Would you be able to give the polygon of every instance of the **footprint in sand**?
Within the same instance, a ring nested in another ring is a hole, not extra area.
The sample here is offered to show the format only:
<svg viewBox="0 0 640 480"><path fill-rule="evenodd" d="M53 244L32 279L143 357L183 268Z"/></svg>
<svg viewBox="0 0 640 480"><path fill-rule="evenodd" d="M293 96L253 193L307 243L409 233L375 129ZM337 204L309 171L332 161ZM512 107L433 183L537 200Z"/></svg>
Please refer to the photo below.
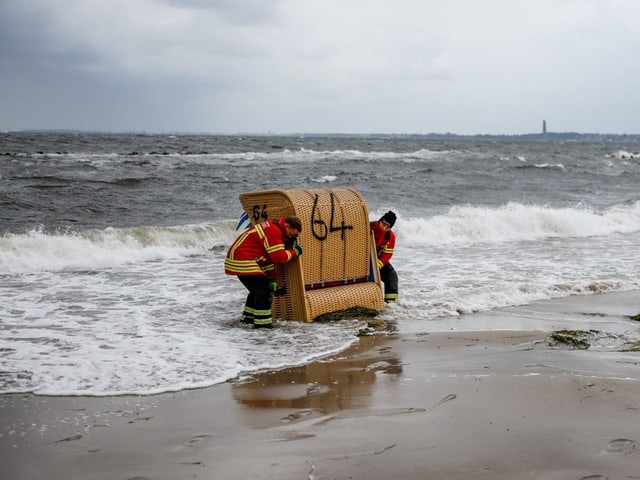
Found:
<svg viewBox="0 0 640 480"><path fill-rule="evenodd" d="M606 451L612 453L629 453L634 450L635 450L636 444L635 440L625 439L614 439L608 444Z"/></svg>
<svg viewBox="0 0 640 480"><path fill-rule="evenodd" d="M55 441L54 443L68 442L78 440L82 438L82 435L78 434Z"/></svg>
<svg viewBox="0 0 640 480"><path fill-rule="evenodd" d="M211 435L205 435L198 435L190 438L183 442L183 445L188 446L193 446L198 443L206 439L211 437Z"/></svg>
<svg viewBox="0 0 640 480"><path fill-rule="evenodd" d="M308 409L304 409L293 413L292 413L280 419L282 423L283 422L289 422L294 421L298 419L313 414L312 410Z"/></svg>

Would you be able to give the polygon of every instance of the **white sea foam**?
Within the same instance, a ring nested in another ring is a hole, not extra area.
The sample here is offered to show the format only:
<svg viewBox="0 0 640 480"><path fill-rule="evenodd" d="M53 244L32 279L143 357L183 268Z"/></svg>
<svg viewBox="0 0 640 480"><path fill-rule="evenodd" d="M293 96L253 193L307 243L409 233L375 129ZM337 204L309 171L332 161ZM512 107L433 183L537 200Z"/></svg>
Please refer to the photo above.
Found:
<svg viewBox="0 0 640 480"><path fill-rule="evenodd" d="M280 165L290 163L305 163L336 159L340 161L359 161L368 163L372 161L400 161L410 163L422 160L452 161L462 152L455 150L433 150L423 149L404 153L389 151L370 152L357 150L317 150L302 148L296 150L288 149L276 150L272 152L249 151L232 153L206 153L185 155L178 153L162 154L162 155L146 153L132 157L127 155L111 154L82 153L62 154L38 154L31 157L34 161L55 159L60 162L67 162L71 164L83 162L102 168L112 168L119 163L144 162L152 165L170 169L178 165L188 163L200 163L208 165L236 165L240 162L245 165L269 163L276 160Z"/></svg>
<svg viewBox="0 0 640 480"><path fill-rule="evenodd" d="M51 234L38 230L33 230L26 234L6 234L0 238L0 273L16 274L36 271L89 270L115 267L133 263L165 260L201 254L211 248L229 245L235 234L233 221L229 220L212 224L166 227L109 228L102 230L93 230L77 233L61 233Z"/></svg>
<svg viewBox="0 0 640 480"><path fill-rule="evenodd" d="M563 170L567 170L563 164L560 163L556 164L544 163L542 164L535 164L534 166L537 168L545 169L546 168Z"/></svg>
<svg viewBox="0 0 640 480"><path fill-rule="evenodd" d="M613 154L614 157L620 159L636 159L640 158L640 152L631 152L623 150L619 150Z"/></svg>
<svg viewBox="0 0 640 480"><path fill-rule="evenodd" d="M604 236L616 233L630 233L640 231L640 201L630 205L620 205L601 211L585 208L554 208L543 206L511 203L499 208L494 208L471 206L454 206L445 214L427 218L399 219L397 229L399 238L408 243L438 245L486 242L504 242L534 240L546 238L558 238Z"/></svg>
<svg viewBox="0 0 640 480"><path fill-rule="evenodd" d="M14 157L26 157L35 162L49 163L53 160L62 164L71 164L86 163L96 167L112 169L119 164L138 163L142 162L163 168L170 169L185 163L198 163L214 165L236 165L239 161L246 165L254 163L259 164L277 159L279 164L320 161L326 159L338 159L342 161L359 161L368 163L372 161L400 161L404 163L413 163L419 161L432 161L451 162L460 159L468 159L479 156L468 150L445 149L441 150L423 148L409 152L379 151L365 151L354 149L317 150L306 148L292 149L284 148L268 152L262 151L248 151L229 153L142 152L134 157L127 153L116 153L76 152L70 153L50 152L34 153L29 155L17 152ZM624 150L618 150L605 156L621 160L637 160L640 156L640 152ZM499 159L504 161L512 158L524 164L528 161L528 155L516 154L511 157L502 155ZM566 169L564 164L537 163L533 167Z"/></svg>
<svg viewBox="0 0 640 480"><path fill-rule="evenodd" d="M331 175L327 175L313 179L311 179L312 182L321 183L334 182L337 178L337 176Z"/></svg>

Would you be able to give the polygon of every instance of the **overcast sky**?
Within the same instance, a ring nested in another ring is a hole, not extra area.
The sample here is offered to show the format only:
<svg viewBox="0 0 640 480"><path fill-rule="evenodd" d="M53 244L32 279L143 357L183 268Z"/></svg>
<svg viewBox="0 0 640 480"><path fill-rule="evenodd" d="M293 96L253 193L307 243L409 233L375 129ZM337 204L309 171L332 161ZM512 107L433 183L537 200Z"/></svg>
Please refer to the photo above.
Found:
<svg viewBox="0 0 640 480"><path fill-rule="evenodd" d="M243 132L394 133L520 134L540 132L545 118L550 131L592 133L640 133L640 1L634 0L0 0L0 130L39 129L70 129L116 131L239 133Z"/></svg>

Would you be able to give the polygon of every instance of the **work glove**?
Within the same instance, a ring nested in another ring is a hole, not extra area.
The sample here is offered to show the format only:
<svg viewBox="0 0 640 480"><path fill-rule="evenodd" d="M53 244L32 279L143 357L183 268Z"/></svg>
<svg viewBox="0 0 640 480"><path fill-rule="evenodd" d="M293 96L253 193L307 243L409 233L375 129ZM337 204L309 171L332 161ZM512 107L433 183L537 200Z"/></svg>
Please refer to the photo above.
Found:
<svg viewBox="0 0 640 480"><path fill-rule="evenodd" d="M286 291L285 287L280 287L276 281L269 281L270 291L274 293L272 294L277 297L278 296L285 295Z"/></svg>
<svg viewBox="0 0 640 480"><path fill-rule="evenodd" d="M297 236L289 238L284 242L284 244L286 249L292 249L295 244L297 244L298 238Z"/></svg>
<svg viewBox="0 0 640 480"><path fill-rule="evenodd" d="M296 241L293 246L293 250L295 251L297 257L298 256L302 255L302 248Z"/></svg>

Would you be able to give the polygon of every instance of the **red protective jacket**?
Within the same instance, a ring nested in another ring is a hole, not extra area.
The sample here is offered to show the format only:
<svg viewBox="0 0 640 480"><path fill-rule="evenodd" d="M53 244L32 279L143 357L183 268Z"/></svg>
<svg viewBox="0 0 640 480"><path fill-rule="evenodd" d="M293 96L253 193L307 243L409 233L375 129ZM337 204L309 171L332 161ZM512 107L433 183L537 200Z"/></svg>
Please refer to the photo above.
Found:
<svg viewBox="0 0 640 480"><path fill-rule="evenodd" d="M370 222L370 229L374 234L378 259L378 267L381 268L389 262L394 253L396 237L394 232L391 230L384 231L380 221Z"/></svg>
<svg viewBox="0 0 640 480"><path fill-rule="evenodd" d="M286 239L285 234L284 219L277 219L263 222L248 229L241 234L229 248L225 261L225 273L231 275L261 275L265 274L271 279L275 279L275 264L283 264L295 257L295 251L291 249L286 249L284 244Z"/></svg>

